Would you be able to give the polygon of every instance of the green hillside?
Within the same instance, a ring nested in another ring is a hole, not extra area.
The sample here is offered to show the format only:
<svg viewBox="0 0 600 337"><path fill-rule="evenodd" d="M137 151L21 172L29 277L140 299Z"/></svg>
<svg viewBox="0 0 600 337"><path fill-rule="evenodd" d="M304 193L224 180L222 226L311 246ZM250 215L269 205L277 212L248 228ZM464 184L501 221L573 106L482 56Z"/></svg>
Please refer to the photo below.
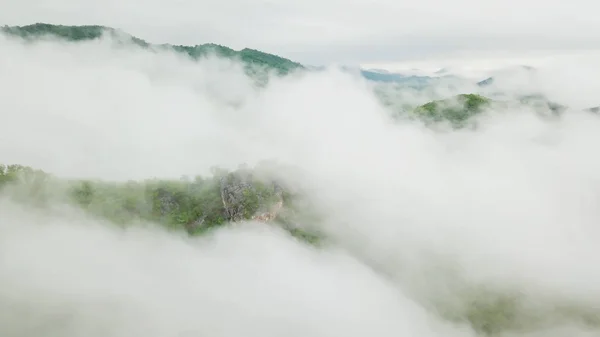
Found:
<svg viewBox="0 0 600 337"><path fill-rule="evenodd" d="M160 224L170 229L187 232L191 235L197 235L230 222L235 222L251 219L280 226L294 235L315 244L318 240L318 236L304 231L296 227L295 223L312 215L302 209L302 198L300 194L291 192L275 180L269 179L264 170L244 168L229 172L221 169L215 169L212 176L177 180L160 180L154 179L138 182L133 181L122 183L102 181L59 179L43 171L20 165L0 165L0 192L4 192L21 202L38 206L43 206L53 202L63 202L83 210L92 215L122 226L130 225L140 221L148 221Z"/></svg>
<svg viewBox="0 0 600 337"><path fill-rule="evenodd" d="M546 117L556 117L560 116L568 110L567 106L549 100L541 95L529 95L521 96L511 100L503 99L493 99L476 94L461 94L444 99L432 101L414 108L406 107L401 107L402 110L409 112L409 116L418 118L429 124L443 122L447 122L456 128L464 127L473 118L489 109L500 111L525 109ZM593 113L598 111L598 109L592 108L582 110Z"/></svg>
<svg viewBox="0 0 600 337"><path fill-rule="evenodd" d="M438 122L443 120L447 120L454 124L460 125L476 114L480 113L492 103L491 99L475 94L462 94L457 96L442 100L433 101L417 107L414 111L416 115L429 121Z"/></svg>
<svg viewBox="0 0 600 337"><path fill-rule="evenodd" d="M222 57L239 60L245 64L247 74L256 79L257 83L264 85L268 79L262 71L274 72L278 75L285 75L300 69L307 69L301 64L279 56L248 48L236 50L218 44L208 43L191 46L166 44L153 44L142 39L131 35L114 28L97 25L70 26L41 23L22 26L3 26L0 30L11 36L16 36L29 41L36 41L43 38L50 37L58 38L66 41L77 42L93 40L106 36L111 36L120 41L124 39L133 44L150 51L165 50L173 50L196 60L212 54ZM465 124L471 117L480 113L492 103L498 103L488 98L474 93L460 95L440 100L432 101L417 107L413 108L402 102L399 107L393 103L396 99L375 89L375 94L388 108L395 110L410 111L412 115L431 123L435 122L448 121L455 126L459 127ZM556 103L549 102L538 95L530 95L521 97L520 103L541 110L547 109L557 113L563 112L567 107Z"/></svg>
<svg viewBox="0 0 600 337"><path fill-rule="evenodd" d="M119 226L135 226L141 221L149 221L163 226L168 229L194 236L234 223L250 219L281 228L297 239L317 247L327 244L326 237L314 229L309 230L301 227L297 223L318 224L324 215L318 215L302 194L268 177L267 170L256 167L252 169L243 167L233 171L214 169L212 176L189 179L132 181L119 183L104 181L72 180L60 179L42 171L19 165L0 165L0 192L16 202L39 208L50 206L54 203L67 204L82 210L89 215ZM524 331L550 326L556 323L580 322L591 328L600 327L600 318L598 310L557 298L534 298L538 306L528 307L532 300L527 295L486 287L476 284L463 284L459 282L455 287L456 300L449 304L442 298L422 299L429 308L448 321L467 324L480 333L479 336L496 336L501 333ZM452 271L442 269L435 271L452 280L460 281L460 274L455 275Z"/></svg>
<svg viewBox="0 0 600 337"><path fill-rule="evenodd" d="M242 60L249 68L256 67L273 71L280 75L286 75L294 70L304 68L301 64L282 57L252 49L246 48L239 51L217 44L209 43L191 46L164 44L153 44L110 27L95 25L71 26L37 23L32 25L20 26L4 26L1 30L7 34L29 40L34 40L49 36L59 38L67 41L78 42L96 39L100 38L105 35L116 37L126 37L130 39L132 43L144 48L158 50L168 48L188 55L194 59L204 57L211 53L224 57Z"/></svg>

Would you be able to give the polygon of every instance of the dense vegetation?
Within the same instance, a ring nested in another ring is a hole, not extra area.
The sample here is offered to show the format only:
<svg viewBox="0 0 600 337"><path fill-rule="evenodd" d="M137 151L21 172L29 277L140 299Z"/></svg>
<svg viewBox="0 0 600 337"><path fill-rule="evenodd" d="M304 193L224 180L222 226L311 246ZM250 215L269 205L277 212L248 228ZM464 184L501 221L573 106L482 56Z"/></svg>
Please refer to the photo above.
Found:
<svg viewBox="0 0 600 337"><path fill-rule="evenodd" d="M448 123L455 128L461 128L469 125L473 125L473 118L491 108L498 112L513 109L525 109L536 113L542 117L559 117L568 110L567 106L551 101L542 95L523 95L511 100L509 99L493 99L477 94L461 94L445 99L432 101L414 108L404 106L399 109L409 112L409 116L413 118L417 118L429 125L442 122ZM585 109L582 111L596 113L600 110L596 107Z"/></svg>
<svg viewBox="0 0 600 337"><path fill-rule="evenodd" d="M247 66L247 70L256 72L256 68L273 71L280 75L288 74L294 70L304 68L301 64L278 56L247 48L237 51L227 47L216 44L209 43L192 46L188 46L164 44L152 44L141 39L119 31L113 28L95 25L73 26L56 25L40 23L23 26L6 26L2 28L3 32L12 36L17 36L29 40L33 40L49 36L75 42L97 39L105 35L120 38L125 37L136 45L150 50L171 49L189 55L191 58L196 59L212 54L224 57L241 60Z"/></svg>
<svg viewBox="0 0 600 337"><path fill-rule="evenodd" d="M173 50L188 56L196 60L212 54L221 57L239 60L245 65L247 73L256 80L259 85L265 85L268 81L268 77L264 76L263 70L280 75L285 75L299 69L307 69L301 64L279 56L248 48L237 51L225 46L209 43L191 46L164 44L152 44L142 39L130 35L113 28L98 25L70 26L37 23L32 25L20 26L4 26L0 30L10 36L16 36L29 41L34 41L46 37L52 37L74 42L78 42L96 39L106 35L111 36L117 40L131 43L149 51L160 50ZM430 102L413 108L402 101L399 105L393 101L397 100L389 94L376 89L375 93L382 103L397 113L407 113L411 116L424 120L427 124L448 121L455 127L463 127L470 118L482 112L493 103L499 102L477 94L463 94ZM367 79L385 83L394 82L396 86L402 84L414 88L423 89L435 78L431 77L405 76L398 74L361 70L361 75ZM538 110L543 110L560 113L566 110L566 106L548 101L540 95L528 95L517 99L518 103L526 105ZM493 84L493 78L489 78L478 83L479 87Z"/></svg>
<svg viewBox="0 0 600 337"><path fill-rule="evenodd" d="M0 192L20 203L26 203L34 207L43 207L54 202L66 203L82 210L91 216L106 220L117 226L134 226L140 221L150 221L161 225L168 229L183 232L193 236L202 234L230 223L251 219L282 228L298 239L313 245L322 245L324 236L316 231L308 231L297 225L297 221L318 222L320 218L309 211L311 207L302 197L301 193L294 192L273 180L266 179L264 174L259 174L260 169L243 167L231 172L215 168L211 177L197 177L193 179L132 181L120 183L82 180L65 180L56 178L42 171L19 165L0 165ZM540 304L536 307L528 307L528 297L522 294L496 290L473 284L468 286L457 286L455 295L458 301L449 303L436 299L422 299L424 304L447 320L466 323L485 336L510 331L526 331L533 328L559 323L578 322L593 327L600 327L600 312L584 306L551 298L534 300ZM446 270L444 277L449 277Z"/></svg>
<svg viewBox="0 0 600 337"><path fill-rule="evenodd" d="M468 119L477 114L483 112L485 108L489 107L492 102L490 99L476 94L462 94L455 97L443 100L433 101L417 107L414 111L416 115L430 122L438 122L446 120L457 126L463 125Z"/></svg>
<svg viewBox="0 0 600 337"><path fill-rule="evenodd" d="M0 165L0 190L7 189L9 195L22 202L32 203L38 206L58 201L80 208L92 216L108 220L118 225L130 225L142 221L154 222L174 230L183 230L192 235L202 234L208 230L234 222L252 219L280 226L294 235L311 243L317 243L319 238L315 233L309 233L297 227L297 222L308 217L308 212L301 212L302 199L298 193L291 193L275 181L269 180L247 168L243 167L231 172L216 168L211 177L198 176L193 179L132 181L124 183L84 180L62 180L42 171L19 165Z"/></svg>

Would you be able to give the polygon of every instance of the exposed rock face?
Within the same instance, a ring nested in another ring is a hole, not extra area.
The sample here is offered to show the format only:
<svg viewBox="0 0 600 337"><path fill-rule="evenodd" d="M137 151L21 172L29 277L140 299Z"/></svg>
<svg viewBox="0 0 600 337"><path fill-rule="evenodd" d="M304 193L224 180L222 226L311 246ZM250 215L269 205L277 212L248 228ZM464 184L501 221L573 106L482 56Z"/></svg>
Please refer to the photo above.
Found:
<svg viewBox="0 0 600 337"><path fill-rule="evenodd" d="M249 202L249 197L256 195L256 191L250 181L250 177L243 175L238 175L230 174L221 178L221 195L227 219L234 222L243 220L246 216L248 212Z"/></svg>
<svg viewBox="0 0 600 337"><path fill-rule="evenodd" d="M273 182L272 198L270 198L271 202L263 202L258 212L252 216L252 220L263 222L269 222L275 219L282 209L283 207L283 188L277 182Z"/></svg>
<svg viewBox="0 0 600 337"><path fill-rule="evenodd" d="M235 222L250 219L263 222L269 222L276 218L283 206L283 190L281 186L276 183L272 183L265 189L257 189L258 182L254 181L252 175L247 171L237 171L239 172L229 174L221 178L220 182L221 186L221 195L227 220Z"/></svg>
<svg viewBox="0 0 600 337"><path fill-rule="evenodd" d="M252 220L263 222L269 222L275 219L279 213L283 206L283 200L280 200L274 204L270 207L269 211L265 212L262 212L253 216Z"/></svg>

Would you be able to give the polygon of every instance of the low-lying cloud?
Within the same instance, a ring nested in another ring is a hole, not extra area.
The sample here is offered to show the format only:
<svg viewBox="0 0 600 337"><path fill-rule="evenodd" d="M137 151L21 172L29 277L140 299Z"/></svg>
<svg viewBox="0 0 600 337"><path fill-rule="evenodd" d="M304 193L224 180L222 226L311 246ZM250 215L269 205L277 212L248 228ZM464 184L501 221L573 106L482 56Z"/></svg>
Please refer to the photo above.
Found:
<svg viewBox="0 0 600 337"><path fill-rule="evenodd" d="M121 230L68 208L37 210L2 197L0 206L0 332L7 336L221 336L363 336L367 334L397 336L476 336L477 332L464 321L472 297L518 294L523 300L514 307L520 327L506 336L591 336L599 333L580 320L600 305L600 269L596 266L600 161L595 154L600 119L594 115L573 110L560 119L543 120L525 108L483 115L478 129L437 133L416 122L395 122L364 80L335 70L273 79L260 91L235 62L213 59L194 62L171 53L152 53L134 48L115 47L107 40L72 45L55 42L28 45L0 36L0 108L4 122L0 124L0 155L3 162L29 165L65 177L89 177L121 180L208 173L212 166L234 167L241 163L255 164L263 160L276 160L300 169L305 175L279 172L294 182L310 187L310 197L326 215L319 229L328 235L332 245L322 248L308 247L276 229L248 222L221 229L207 237L189 238L150 226ZM573 104L589 98L590 91L571 90L568 98ZM547 73L546 88L565 86ZM582 70L564 63L561 74ZM577 85L585 87L587 78L579 76Z"/></svg>

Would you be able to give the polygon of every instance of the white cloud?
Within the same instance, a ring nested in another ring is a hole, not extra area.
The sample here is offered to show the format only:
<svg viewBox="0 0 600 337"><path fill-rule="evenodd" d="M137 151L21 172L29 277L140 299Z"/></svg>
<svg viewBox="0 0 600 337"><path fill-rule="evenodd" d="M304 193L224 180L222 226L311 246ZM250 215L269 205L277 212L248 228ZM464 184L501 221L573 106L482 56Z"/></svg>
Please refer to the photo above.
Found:
<svg viewBox="0 0 600 337"><path fill-rule="evenodd" d="M495 50L516 49L522 50L545 48L597 48L600 42L597 32L600 28L595 16L596 2L590 0L558 1L525 0L515 3L499 0L485 1L464 0L448 2L428 0L409 2L382 0L371 1L359 0L351 3L333 0L300 2L287 0L254 2L230 0L226 1L106 0L101 2L93 0L4 0L4 9L0 13L0 22L8 24L27 24L39 21L68 24L101 24L118 27L152 41L191 44L213 42L230 45L236 48L248 47L261 48L312 63L339 61L359 62L386 61L458 49L491 49Z"/></svg>
<svg viewBox="0 0 600 337"><path fill-rule="evenodd" d="M337 246L318 251L295 242L280 232L248 224L218 232L214 238L190 239L152 229L119 230L67 209L47 213L0 200L0 335L30 337L43 333L64 336L241 336L363 336L368 335L470 337L475 333L463 324L451 324L427 305L442 301L451 308L469 303L460 291L472 283L531 296L529 304L550 320L531 335L589 337L599 330L587 331L581 324L562 324L565 316L552 310L556 302L570 301L583 308L600 306L600 270L597 263L600 214L598 210L600 159L596 156L600 122L596 116L573 112L560 121L543 121L524 109L486 116L478 131L436 133L412 123L393 124L363 80L334 70L272 81L264 91L257 92L238 65L224 60L206 60L198 64L169 53L153 54L134 49L115 49L108 40L71 45L49 42L28 46L0 37L0 157L3 162L26 164L65 176L90 176L108 179L135 179L207 172L212 165L234 166L274 158L302 169L307 176L291 178L313 188L312 198L328 214L324 222L316 224L337 242ZM575 62L560 61L538 75L539 90L577 105L587 104L599 89L600 70L591 59ZM561 90L575 85L583 90ZM531 336L517 331L515 337Z"/></svg>

